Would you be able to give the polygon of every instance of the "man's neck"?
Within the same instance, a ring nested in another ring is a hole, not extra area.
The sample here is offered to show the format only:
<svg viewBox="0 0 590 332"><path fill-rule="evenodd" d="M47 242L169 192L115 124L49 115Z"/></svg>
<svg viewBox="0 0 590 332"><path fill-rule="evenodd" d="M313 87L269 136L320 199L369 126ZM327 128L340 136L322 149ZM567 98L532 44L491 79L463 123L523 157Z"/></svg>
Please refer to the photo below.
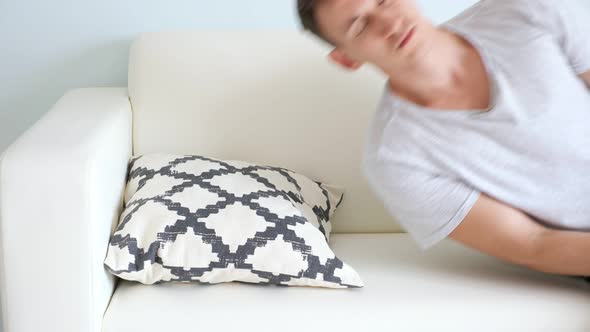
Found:
<svg viewBox="0 0 590 332"><path fill-rule="evenodd" d="M442 101L456 95L466 85L469 69L468 65L473 62L473 50L470 44L466 43L461 37L449 31L435 28L426 47L417 55L415 65L402 70L398 68L386 69L385 73L389 76L389 84L392 91L401 96L418 104L426 106L438 104Z"/></svg>

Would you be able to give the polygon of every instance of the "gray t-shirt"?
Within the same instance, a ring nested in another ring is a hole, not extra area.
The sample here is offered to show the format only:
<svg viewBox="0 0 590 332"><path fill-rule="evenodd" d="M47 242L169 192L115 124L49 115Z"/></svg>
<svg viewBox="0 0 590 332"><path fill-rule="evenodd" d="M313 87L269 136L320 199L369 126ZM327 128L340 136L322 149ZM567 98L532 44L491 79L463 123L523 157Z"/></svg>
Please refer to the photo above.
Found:
<svg viewBox="0 0 590 332"><path fill-rule="evenodd" d="M480 51L492 83L493 106L486 110L437 110L421 107L398 97L385 86L382 100L367 132L363 164L363 171L370 185L394 218L415 240L422 249L427 249L448 236L461 222L481 193L485 193L528 214L539 222L554 228L590 231L590 91L578 75L590 70L590 21L586 13L566 1L544 0L482 0L442 25L466 38Z"/></svg>

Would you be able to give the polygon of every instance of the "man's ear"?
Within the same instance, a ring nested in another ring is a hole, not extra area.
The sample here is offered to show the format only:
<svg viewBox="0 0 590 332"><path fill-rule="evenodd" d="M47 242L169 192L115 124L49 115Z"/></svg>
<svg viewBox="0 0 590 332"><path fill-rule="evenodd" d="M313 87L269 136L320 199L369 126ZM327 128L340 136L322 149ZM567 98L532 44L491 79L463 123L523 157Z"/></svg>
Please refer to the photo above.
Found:
<svg viewBox="0 0 590 332"><path fill-rule="evenodd" d="M330 52L329 56L330 60L336 63L349 70L356 70L362 66L364 64L361 62L359 62L351 58L341 51L337 49L335 49Z"/></svg>

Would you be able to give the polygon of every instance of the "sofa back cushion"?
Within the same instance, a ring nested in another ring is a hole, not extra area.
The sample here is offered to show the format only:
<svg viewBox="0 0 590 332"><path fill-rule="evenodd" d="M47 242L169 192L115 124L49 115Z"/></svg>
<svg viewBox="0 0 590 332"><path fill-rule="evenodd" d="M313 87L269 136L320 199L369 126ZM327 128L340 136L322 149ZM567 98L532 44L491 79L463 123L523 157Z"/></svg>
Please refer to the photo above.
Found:
<svg viewBox="0 0 590 332"><path fill-rule="evenodd" d="M130 53L129 90L133 111L133 155L139 155L156 152L205 155L221 159L245 160L283 167L302 173L317 181L342 185L345 189L343 202L333 218L334 232L388 232L401 230L372 192L362 175L360 166L362 149L369 120L375 111L385 83L385 76L369 66L351 74L333 64L325 57L331 49L307 34L297 30L274 31L200 31L143 33L134 42Z"/></svg>

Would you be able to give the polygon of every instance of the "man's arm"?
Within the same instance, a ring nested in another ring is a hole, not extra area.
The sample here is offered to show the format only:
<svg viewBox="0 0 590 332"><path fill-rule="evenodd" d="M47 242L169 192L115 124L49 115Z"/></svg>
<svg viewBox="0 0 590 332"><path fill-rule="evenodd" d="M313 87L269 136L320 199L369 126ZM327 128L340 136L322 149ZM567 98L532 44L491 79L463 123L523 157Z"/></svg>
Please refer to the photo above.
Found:
<svg viewBox="0 0 590 332"><path fill-rule="evenodd" d="M448 237L474 249L511 263L522 265L535 270L548 273L570 275L590 275L590 259L586 253L590 253L590 233L582 232L554 230L540 224L524 213L492 198L482 193L462 222Z"/></svg>
<svg viewBox="0 0 590 332"><path fill-rule="evenodd" d="M585 83L590 89L590 71L588 71L584 73L580 75L580 76Z"/></svg>

